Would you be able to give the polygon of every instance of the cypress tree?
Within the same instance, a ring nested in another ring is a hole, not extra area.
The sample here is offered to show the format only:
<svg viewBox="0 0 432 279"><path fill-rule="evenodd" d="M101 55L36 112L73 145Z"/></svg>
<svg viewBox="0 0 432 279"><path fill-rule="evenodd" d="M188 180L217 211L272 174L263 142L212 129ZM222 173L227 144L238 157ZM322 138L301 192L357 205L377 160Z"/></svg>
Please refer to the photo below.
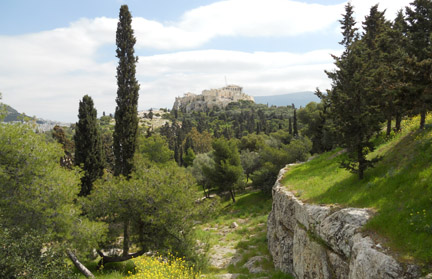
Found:
<svg viewBox="0 0 432 279"><path fill-rule="evenodd" d="M136 69L136 64L139 58L134 56L134 47L136 40L134 36L134 32L131 26L132 18L127 5L122 5L120 9L119 18L116 34L116 57L120 59L117 68L117 83L118 87L116 100L117 104L115 115L115 125L113 137L114 146L115 164L114 175L122 175L129 178L133 168L133 158L137 144L138 122L137 110L139 85L135 77ZM124 220L123 247L123 256L127 256L129 252L129 219Z"/></svg>
<svg viewBox="0 0 432 279"><path fill-rule="evenodd" d="M353 16L354 10L353 12L353 7L349 1L345 7L345 14L343 15L343 19L339 21L342 26L341 28L343 37L342 41L338 43L346 47L350 46L358 37L357 33L357 28L355 27L356 23Z"/></svg>
<svg viewBox="0 0 432 279"><path fill-rule="evenodd" d="M118 85L116 102L117 104L115 115L115 126L113 138L114 142L115 166L115 175L122 175L129 177L133 168L133 157L135 152L136 146L138 126L138 121L137 110L139 85L135 77L136 69L136 64L139 58L134 55L134 47L136 40L134 36L134 32L131 26L132 18L127 5L122 5L120 9L119 18L116 35L116 57L120 59L117 69L117 85Z"/></svg>
<svg viewBox="0 0 432 279"><path fill-rule="evenodd" d="M407 33L409 44L408 51L411 58L410 64L412 73L412 82L411 86L414 93L412 96L412 102L414 105L414 113L420 113L421 118L420 121L420 129L423 129L425 124L426 112L430 109L432 102L431 92L432 78L430 74L432 67L432 10L432 2L429 0L415 0L411 3L412 7L406 7Z"/></svg>
<svg viewBox="0 0 432 279"><path fill-rule="evenodd" d="M289 134L292 135L293 134L292 123L292 119L290 116L289 121Z"/></svg>
<svg viewBox="0 0 432 279"><path fill-rule="evenodd" d="M92 189L93 182L102 176L104 167L104 162L102 145L100 133L97 122L97 113L91 96L85 95L79 105L78 121L76 124L76 131L74 136L75 148L75 163L77 166L81 166L84 171L84 175L81 179L81 190L79 195L84 196L89 195Z"/></svg>
<svg viewBox="0 0 432 279"><path fill-rule="evenodd" d="M293 124L293 136L298 136L297 118L297 111L296 113L297 109L295 107L294 109Z"/></svg>
<svg viewBox="0 0 432 279"><path fill-rule="evenodd" d="M337 70L330 72L326 72L330 79L332 79L332 87L325 99L330 106L331 116L340 138L340 144L346 147L348 152L348 160L340 164L345 168L357 174L361 180L366 169L373 166L379 158L370 160L366 158L367 154L374 149L371 139L374 134L380 130L380 116L382 115L376 103L376 97L373 90L370 90L369 85L370 75L368 60L371 54L368 50L368 40L359 40L358 36L354 35L354 39L350 44L345 43L346 48L341 57L334 56ZM346 21L349 14L352 14L352 6L347 3L344 19ZM348 34L350 37L344 39L341 43L349 41L351 37L352 32L344 31L345 25L341 25L343 30L342 34ZM369 17L374 17L374 6ZM355 19L349 19L352 23ZM354 25L350 25L352 29Z"/></svg>

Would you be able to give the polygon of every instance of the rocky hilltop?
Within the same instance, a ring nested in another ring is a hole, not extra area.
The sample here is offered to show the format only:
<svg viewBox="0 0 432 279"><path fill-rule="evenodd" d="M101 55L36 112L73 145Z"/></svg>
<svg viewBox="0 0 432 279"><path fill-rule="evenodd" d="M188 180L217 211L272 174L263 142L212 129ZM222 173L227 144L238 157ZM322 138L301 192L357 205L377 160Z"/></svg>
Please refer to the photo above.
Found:
<svg viewBox="0 0 432 279"><path fill-rule="evenodd" d="M218 89L203 90L202 94L198 95L193 93L187 93L182 97L177 97L173 106L173 110L180 110L185 112L196 111L204 111L208 109L212 109L217 107L222 108L226 107L229 103L233 102L237 102L243 100L250 101L254 101L254 98L242 92L242 87L235 85L228 85L228 86Z"/></svg>

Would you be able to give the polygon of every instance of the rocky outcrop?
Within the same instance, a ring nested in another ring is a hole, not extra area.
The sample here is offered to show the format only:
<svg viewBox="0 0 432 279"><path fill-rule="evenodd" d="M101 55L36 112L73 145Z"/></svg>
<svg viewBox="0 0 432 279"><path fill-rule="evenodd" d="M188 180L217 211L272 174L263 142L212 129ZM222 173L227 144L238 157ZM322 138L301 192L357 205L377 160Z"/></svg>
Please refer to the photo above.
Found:
<svg viewBox="0 0 432 279"><path fill-rule="evenodd" d="M235 85L229 85L222 88L217 89L203 90L202 94L198 95L191 93L187 93L182 97L176 97L175 102L173 106L173 110L180 110L185 112L196 111L205 111L210 110L216 108L225 108L229 103L242 101L254 101L253 97L250 96L242 92L242 87Z"/></svg>
<svg viewBox="0 0 432 279"><path fill-rule="evenodd" d="M416 266L399 263L368 236L364 236L361 232L361 228L373 214L370 210L354 208L339 208L335 206L315 205L304 203L298 199L279 182L286 172L286 168L281 171L273 188L273 201L272 210L268 218L268 228L267 235L269 248L275 267L281 270L292 274L299 279L325 279L329 278L344 279L411 279L420 277L420 270Z"/></svg>

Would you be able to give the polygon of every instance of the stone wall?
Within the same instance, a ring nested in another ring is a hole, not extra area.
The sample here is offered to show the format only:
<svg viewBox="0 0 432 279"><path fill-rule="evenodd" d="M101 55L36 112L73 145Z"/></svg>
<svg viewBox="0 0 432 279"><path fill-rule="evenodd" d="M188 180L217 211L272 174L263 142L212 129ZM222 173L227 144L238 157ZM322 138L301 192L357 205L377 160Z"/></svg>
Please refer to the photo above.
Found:
<svg viewBox="0 0 432 279"><path fill-rule="evenodd" d="M298 199L279 182L287 170L282 168L273 189L273 201L272 210L268 218L268 228L267 235L269 248L275 267L281 270L292 274L299 279L325 279L329 278L346 279L403 279L420 278L420 269L416 266L399 263L379 244L375 243L371 238L361 233L361 228L373 214L370 210L354 208L340 208L333 206L316 205L304 203Z"/></svg>

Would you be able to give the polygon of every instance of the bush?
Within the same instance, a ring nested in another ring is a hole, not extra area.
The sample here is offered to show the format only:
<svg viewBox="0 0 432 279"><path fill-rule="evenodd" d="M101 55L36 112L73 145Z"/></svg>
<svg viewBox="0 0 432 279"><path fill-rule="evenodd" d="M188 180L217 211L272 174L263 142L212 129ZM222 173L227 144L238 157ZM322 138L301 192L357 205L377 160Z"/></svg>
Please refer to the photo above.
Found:
<svg viewBox="0 0 432 279"><path fill-rule="evenodd" d="M179 258L169 254L164 258L161 256L151 257L145 256L139 257L133 260L136 266L137 273L129 277L131 279L189 279L199 278L200 274L194 271L193 266L189 266L183 258Z"/></svg>
<svg viewBox="0 0 432 279"><path fill-rule="evenodd" d="M67 268L60 249L55 243L48 244L48 239L40 235L34 230L24 232L19 229L8 229L0 226L0 241L1 245L0 254L0 278L8 279L17 278L33 278L37 279L42 278L75 278L70 268Z"/></svg>

